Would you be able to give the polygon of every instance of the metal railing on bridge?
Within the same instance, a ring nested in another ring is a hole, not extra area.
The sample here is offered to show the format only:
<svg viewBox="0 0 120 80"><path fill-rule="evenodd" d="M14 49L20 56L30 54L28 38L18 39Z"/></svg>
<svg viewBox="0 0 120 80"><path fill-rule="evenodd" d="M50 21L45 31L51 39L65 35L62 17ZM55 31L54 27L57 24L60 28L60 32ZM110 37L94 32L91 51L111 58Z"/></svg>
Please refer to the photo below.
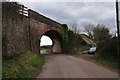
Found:
<svg viewBox="0 0 120 80"><path fill-rule="evenodd" d="M28 16L28 8L23 5L19 4L18 5L20 6L20 10L19 8L18 13L22 14L23 15Z"/></svg>

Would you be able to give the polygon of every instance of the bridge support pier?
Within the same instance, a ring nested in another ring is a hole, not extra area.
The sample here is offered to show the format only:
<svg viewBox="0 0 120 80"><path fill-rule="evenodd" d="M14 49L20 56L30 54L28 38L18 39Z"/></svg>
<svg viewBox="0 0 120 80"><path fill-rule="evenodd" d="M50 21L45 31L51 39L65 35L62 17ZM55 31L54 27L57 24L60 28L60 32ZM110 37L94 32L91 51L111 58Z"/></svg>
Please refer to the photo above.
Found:
<svg viewBox="0 0 120 80"><path fill-rule="evenodd" d="M61 48L60 41L57 39L53 39L54 43L53 41L52 52L55 53L61 53Z"/></svg>

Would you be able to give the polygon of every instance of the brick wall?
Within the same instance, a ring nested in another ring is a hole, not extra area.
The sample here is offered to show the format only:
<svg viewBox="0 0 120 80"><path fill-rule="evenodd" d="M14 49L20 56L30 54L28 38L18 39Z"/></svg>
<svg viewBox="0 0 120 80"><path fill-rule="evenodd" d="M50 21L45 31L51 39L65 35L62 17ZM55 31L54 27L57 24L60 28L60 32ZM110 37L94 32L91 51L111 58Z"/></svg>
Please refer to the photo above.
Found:
<svg viewBox="0 0 120 80"><path fill-rule="evenodd" d="M25 15L20 15L20 14L10 8L6 7L3 6L4 11L5 9L8 10L8 11L8 12L2 11L3 16L2 17L2 51L3 57L11 57L15 56L20 53L26 51L28 51L30 49L29 46L30 45L29 42L29 21L28 17L24 16ZM13 11L9 11L10 9L12 10Z"/></svg>
<svg viewBox="0 0 120 80"><path fill-rule="evenodd" d="M61 49L58 49L58 48L61 48L60 46L60 40L59 42L60 36L60 30L61 24L46 17L41 15L38 13L34 11L30 10L28 10L28 17L18 13L16 6L14 10L14 7L9 7L9 5L6 5L8 3L5 3L5 6L4 4L3 9L2 14L3 12L2 21L2 49L3 57L10 58L16 56L20 53L26 51L31 51L37 53L39 53L40 49L40 40L42 36L43 36L47 31L49 35L46 35L52 38L54 39L52 40L57 40L59 41L55 41L53 42L59 43L59 46L55 45L57 46L54 48L57 53L57 50L59 50L58 52L62 52L61 51ZM51 30L52 30L51 32L50 30ZM49 34L49 30L50 32ZM55 49L56 48L57 47L57 49ZM11 6L11 3L10 4Z"/></svg>

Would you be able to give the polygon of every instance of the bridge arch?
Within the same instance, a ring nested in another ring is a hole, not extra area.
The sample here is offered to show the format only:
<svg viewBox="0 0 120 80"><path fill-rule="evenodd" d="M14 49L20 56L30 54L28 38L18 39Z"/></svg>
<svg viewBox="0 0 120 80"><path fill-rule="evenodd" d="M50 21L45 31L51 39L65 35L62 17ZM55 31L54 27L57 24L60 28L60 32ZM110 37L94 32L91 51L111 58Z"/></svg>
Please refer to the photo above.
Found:
<svg viewBox="0 0 120 80"><path fill-rule="evenodd" d="M52 47L52 52L55 53L61 53L61 49L62 51L61 46L62 42L62 38L60 34L57 30L49 30L45 32L42 36L44 35L49 37L52 41L53 42ZM40 38L41 40L41 37Z"/></svg>
<svg viewBox="0 0 120 80"><path fill-rule="evenodd" d="M49 37L53 41L52 50L53 53L59 53L63 52L60 50L62 50L61 45L62 47L62 39L61 34L62 30L61 26L62 28L62 24L59 23L55 21L40 14L34 11L29 9L28 12L29 23L29 27L30 35L29 34L30 38L30 50L36 53L37 53L39 52L40 54L40 41L42 36L45 35ZM39 45L38 43L39 41Z"/></svg>

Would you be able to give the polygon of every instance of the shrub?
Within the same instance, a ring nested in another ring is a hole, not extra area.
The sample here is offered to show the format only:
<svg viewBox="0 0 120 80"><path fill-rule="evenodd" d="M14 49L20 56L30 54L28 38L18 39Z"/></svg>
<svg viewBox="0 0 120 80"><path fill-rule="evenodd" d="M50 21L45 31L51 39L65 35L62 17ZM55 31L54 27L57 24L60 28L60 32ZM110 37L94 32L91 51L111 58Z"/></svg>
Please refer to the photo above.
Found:
<svg viewBox="0 0 120 80"><path fill-rule="evenodd" d="M111 56L118 56L117 53L117 38L113 37L115 38L110 38L105 40L98 43L98 53L100 53L100 55Z"/></svg>
<svg viewBox="0 0 120 80"><path fill-rule="evenodd" d="M78 49L83 46L86 45L85 41L81 38L80 34L77 34L72 31L69 30L68 33L68 41L63 43L65 44L62 46L64 52L62 53L66 53L71 54L72 53L73 54L77 53Z"/></svg>

